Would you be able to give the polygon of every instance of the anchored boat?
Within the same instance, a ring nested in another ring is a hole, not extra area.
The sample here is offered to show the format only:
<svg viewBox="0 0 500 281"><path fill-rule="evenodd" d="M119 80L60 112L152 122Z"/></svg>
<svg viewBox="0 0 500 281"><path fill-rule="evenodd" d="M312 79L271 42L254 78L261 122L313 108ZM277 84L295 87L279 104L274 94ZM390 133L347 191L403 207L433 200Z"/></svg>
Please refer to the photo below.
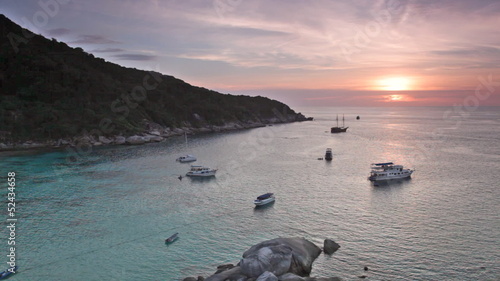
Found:
<svg viewBox="0 0 500 281"><path fill-rule="evenodd" d="M333 159L332 149L331 148L327 148L325 154L325 160L330 161Z"/></svg>
<svg viewBox="0 0 500 281"><path fill-rule="evenodd" d="M367 178L372 181L398 179L410 178L414 170L410 169L406 169L401 165L396 165L390 161L385 163L375 163L371 164L371 169L370 176Z"/></svg>
<svg viewBox="0 0 500 281"><path fill-rule="evenodd" d="M273 193L268 193L258 196L256 200L254 200L254 204L257 206L262 206L270 203L275 201L275 198Z"/></svg>
<svg viewBox="0 0 500 281"><path fill-rule="evenodd" d="M178 233L176 233L174 234L165 240L165 243L169 244L174 242L178 237Z"/></svg>
<svg viewBox="0 0 500 281"><path fill-rule="evenodd" d="M345 122L344 114L342 119L343 123L342 127L339 127L338 122L338 114L336 119L337 123L337 126L335 127L331 127L331 133L335 133L346 132L348 128L349 127L345 127L344 121Z"/></svg>
<svg viewBox="0 0 500 281"><path fill-rule="evenodd" d="M186 175L186 176L197 177L208 177L215 176L217 169L214 169L202 166L196 165L192 165L190 170Z"/></svg>
<svg viewBox="0 0 500 281"><path fill-rule="evenodd" d="M188 155L178 157L176 160L177 161L183 163L196 161L198 159L195 156L191 155L188 154Z"/></svg>

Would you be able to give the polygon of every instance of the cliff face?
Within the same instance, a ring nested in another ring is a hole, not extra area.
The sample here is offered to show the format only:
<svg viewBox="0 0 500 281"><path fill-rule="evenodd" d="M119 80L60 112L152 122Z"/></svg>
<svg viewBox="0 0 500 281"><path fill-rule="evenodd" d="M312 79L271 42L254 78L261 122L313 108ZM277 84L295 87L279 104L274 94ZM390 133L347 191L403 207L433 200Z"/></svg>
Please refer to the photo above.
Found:
<svg viewBox="0 0 500 281"><path fill-rule="evenodd" d="M233 124L245 125L300 121L306 120L303 115L295 112L283 103L263 97L238 96L223 94L203 88L193 86L177 78L155 72L126 68L86 53L80 48L72 48L62 42L48 39L22 28L0 14L0 143L17 142L28 140L47 141L89 135L109 137L119 135L127 136L144 133L151 130L151 125L172 129L183 127L201 130L214 127L218 128Z"/></svg>

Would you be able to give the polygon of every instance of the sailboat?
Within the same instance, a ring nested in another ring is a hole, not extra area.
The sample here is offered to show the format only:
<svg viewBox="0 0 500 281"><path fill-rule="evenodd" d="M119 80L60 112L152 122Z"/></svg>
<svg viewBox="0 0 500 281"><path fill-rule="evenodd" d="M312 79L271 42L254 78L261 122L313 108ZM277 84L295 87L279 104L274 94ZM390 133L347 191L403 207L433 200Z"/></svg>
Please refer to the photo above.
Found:
<svg viewBox="0 0 500 281"><path fill-rule="evenodd" d="M335 133L346 132L348 128L349 127L345 127L345 123L344 125L345 119L343 114L342 122L343 121L342 127L339 127L338 124L338 114L336 119L337 123L337 126L335 127L331 127L331 133Z"/></svg>

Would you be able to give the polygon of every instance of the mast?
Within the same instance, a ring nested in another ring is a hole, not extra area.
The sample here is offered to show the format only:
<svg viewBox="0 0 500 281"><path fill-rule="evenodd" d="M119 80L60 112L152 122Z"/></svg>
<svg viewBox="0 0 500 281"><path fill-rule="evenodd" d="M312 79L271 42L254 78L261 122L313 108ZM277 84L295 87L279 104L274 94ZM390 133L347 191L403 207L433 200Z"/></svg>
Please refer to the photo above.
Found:
<svg viewBox="0 0 500 281"><path fill-rule="evenodd" d="M342 118L343 123L343 127L345 127L345 125L344 120L345 122L344 117L344 113L343 116L343 120Z"/></svg>
<svg viewBox="0 0 500 281"><path fill-rule="evenodd" d="M336 118L337 124L337 128L338 126L338 113Z"/></svg>

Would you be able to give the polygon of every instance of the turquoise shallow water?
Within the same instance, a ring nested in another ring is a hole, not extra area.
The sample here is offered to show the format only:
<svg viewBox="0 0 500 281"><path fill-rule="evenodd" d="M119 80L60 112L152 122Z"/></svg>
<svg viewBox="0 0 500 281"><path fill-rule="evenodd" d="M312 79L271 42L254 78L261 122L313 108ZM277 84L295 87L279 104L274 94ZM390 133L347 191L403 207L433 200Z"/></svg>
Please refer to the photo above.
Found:
<svg viewBox="0 0 500 281"><path fill-rule="evenodd" d="M321 255L314 264L312 276L338 276L348 280L357 280L358 275L367 275L367 280L500 280L500 174L500 111L496 108L478 109L463 115L445 113L451 108L305 108L302 112L316 121L272 126L243 131L189 137L187 147L182 137L156 144L95 149L75 162L68 161L66 151L42 153L0 154L0 170L4 180L2 197L7 195L6 172L16 171L17 210L16 247L19 270L10 280L179 280L187 276L211 275L218 264L237 263L245 250L263 240L288 236L302 236L321 246L324 238L332 238L342 246L333 256ZM392 161L417 169L412 179L376 186L366 180L371 162ZM218 168L217 178L201 180L185 178L181 181L176 177L187 172L189 164L175 163L175 157L192 152L199 159L196 163ZM268 191L276 193L277 201L268 208L254 209L253 198ZM331 135L328 131L335 123L336 113L346 114L347 133ZM331 164L320 160L328 146L333 149L334 158ZM180 239L167 247L164 239L178 231ZM7 242L4 238L3 254L7 268ZM7 217L6 202L1 214ZM9 234L4 228L3 237Z"/></svg>

